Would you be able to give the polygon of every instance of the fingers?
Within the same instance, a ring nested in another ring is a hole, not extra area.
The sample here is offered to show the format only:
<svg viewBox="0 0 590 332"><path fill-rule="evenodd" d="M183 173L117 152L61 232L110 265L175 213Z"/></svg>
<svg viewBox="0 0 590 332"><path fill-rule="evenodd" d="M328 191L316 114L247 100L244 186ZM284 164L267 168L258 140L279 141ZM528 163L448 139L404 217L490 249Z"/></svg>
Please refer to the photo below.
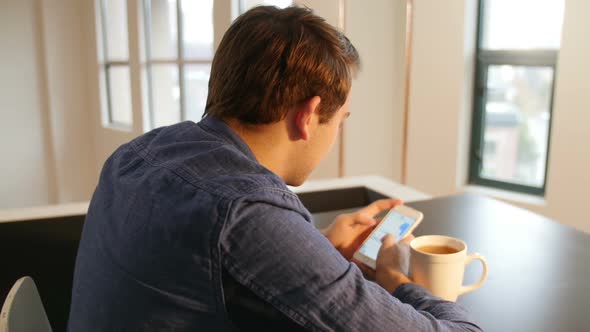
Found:
<svg viewBox="0 0 590 332"><path fill-rule="evenodd" d="M395 246L396 240L395 236L391 234L386 234L381 240L382 243L381 250L389 250L393 247Z"/></svg>
<svg viewBox="0 0 590 332"><path fill-rule="evenodd" d="M374 216L385 210L390 209L396 206L404 204L403 203L403 201L399 199L381 199L372 203L366 207L359 211L360 212L367 215Z"/></svg>
<svg viewBox="0 0 590 332"><path fill-rule="evenodd" d="M394 251L393 249L396 244L396 237L391 234L386 234L382 239L382 244L377 256L377 266L383 264L393 260Z"/></svg>

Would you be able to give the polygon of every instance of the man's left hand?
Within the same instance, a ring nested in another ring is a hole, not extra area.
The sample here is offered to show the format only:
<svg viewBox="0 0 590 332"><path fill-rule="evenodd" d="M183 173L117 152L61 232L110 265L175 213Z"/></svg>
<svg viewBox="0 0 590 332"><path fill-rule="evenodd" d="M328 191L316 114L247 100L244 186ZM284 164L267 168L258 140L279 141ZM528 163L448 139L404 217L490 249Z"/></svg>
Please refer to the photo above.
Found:
<svg viewBox="0 0 590 332"><path fill-rule="evenodd" d="M375 217L381 212L403 204L402 200L396 199L382 199L376 201L357 212L339 215L329 226L321 231L341 254L350 261L354 253L378 223Z"/></svg>

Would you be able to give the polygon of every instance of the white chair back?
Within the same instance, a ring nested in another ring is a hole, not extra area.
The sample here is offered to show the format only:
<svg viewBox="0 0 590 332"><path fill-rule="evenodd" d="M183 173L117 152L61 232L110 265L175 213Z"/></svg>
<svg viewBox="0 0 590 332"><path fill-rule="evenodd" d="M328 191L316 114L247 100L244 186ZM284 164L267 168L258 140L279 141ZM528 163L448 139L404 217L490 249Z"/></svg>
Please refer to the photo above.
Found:
<svg viewBox="0 0 590 332"><path fill-rule="evenodd" d="M42 303L38 291L32 278L27 276L18 280L11 289L2 307L0 314L0 332L51 332L52 330Z"/></svg>

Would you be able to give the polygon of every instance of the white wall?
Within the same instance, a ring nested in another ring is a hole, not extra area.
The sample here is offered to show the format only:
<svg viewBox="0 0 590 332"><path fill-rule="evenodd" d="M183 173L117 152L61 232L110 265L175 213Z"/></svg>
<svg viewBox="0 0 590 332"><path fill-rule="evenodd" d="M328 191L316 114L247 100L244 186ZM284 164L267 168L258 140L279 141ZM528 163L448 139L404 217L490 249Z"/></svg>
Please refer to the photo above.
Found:
<svg viewBox="0 0 590 332"><path fill-rule="evenodd" d="M89 200L96 182L95 157L91 127L91 117L89 105L86 60L88 56L86 33L87 26L82 15L82 2L77 0L42 0L43 28L43 34L48 87L48 99L53 148L56 166L54 176L57 182L57 200L61 203Z"/></svg>
<svg viewBox="0 0 590 332"><path fill-rule="evenodd" d="M81 2L74 0L28 0L22 1L11 0L0 2L0 40L2 47L0 54L0 138L0 151L3 155L0 176L0 208L10 208L89 200L96 181L95 159L90 126L86 64L87 50L84 32L85 26L81 13Z"/></svg>
<svg viewBox="0 0 590 332"><path fill-rule="evenodd" d="M464 152L460 144L466 120L462 115L471 113L470 97L471 88L470 84L473 73L469 63L473 61L473 56L465 57L466 50L470 49L474 52L475 29L471 37L466 37L464 33L466 26L465 17L476 15L475 8L467 8L466 3L474 1L449 1L427 0L415 2L413 45L411 71L409 128L408 147L407 183L411 186L434 195L447 194L456 190L459 180L464 178L461 168Z"/></svg>
<svg viewBox="0 0 590 332"><path fill-rule="evenodd" d="M48 176L52 169L50 153L47 149L47 118L43 116L45 109L42 98L44 86L42 65L37 33L39 29L36 12L36 0L10 0L0 2L0 82L0 155L2 155L0 165L0 208L19 207L30 205L48 204L54 201L54 184Z"/></svg>
<svg viewBox="0 0 590 332"><path fill-rule="evenodd" d="M590 190L590 103L588 96L588 79L590 75L590 45L588 41L588 35L590 31L590 22L587 17L590 12L590 2L583 0L567 0L565 10L561 49L559 54L554 101L553 126L552 128L546 202L546 207L535 208L560 221L590 232L590 218L588 218L588 194Z"/></svg>
<svg viewBox="0 0 590 332"><path fill-rule="evenodd" d="M444 195L462 192L466 184L467 149L469 144L472 89L475 28L475 0L453 1L424 0L415 2L414 45L411 73L412 77L409 120L410 126L408 169L408 185L434 195ZM587 42L590 23L586 18L590 8L590 3L584 0L566 0L562 42L558 63L554 100L553 124L549 160L547 192L544 200L495 192L491 195L551 217L560 222L590 232L590 221L584 204L590 187L590 147L590 131L586 128L590 120L590 102L587 97L586 81L590 74L590 47Z"/></svg>
<svg viewBox="0 0 590 332"><path fill-rule="evenodd" d="M346 175L360 175L377 174L399 181L401 170L401 150L404 98L405 70L405 17L406 13L405 0L374 0L369 3L361 1L346 1L346 33L361 55L362 67L357 79L353 83L350 111L352 115L345 126L345 161Z"/></svg>

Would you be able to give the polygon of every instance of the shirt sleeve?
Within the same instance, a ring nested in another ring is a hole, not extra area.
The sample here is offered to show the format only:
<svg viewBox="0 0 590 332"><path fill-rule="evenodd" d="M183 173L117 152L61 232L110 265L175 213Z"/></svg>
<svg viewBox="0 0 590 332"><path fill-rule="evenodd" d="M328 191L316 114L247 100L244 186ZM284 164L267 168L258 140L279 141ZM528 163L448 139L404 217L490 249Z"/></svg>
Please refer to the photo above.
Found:
<svg viewBox="0 0 590 332"><path fill-rule="evenodd" d="M465 310L455 303L436 298L418 285L406 284L399 287L392 295L375 283L364 279L360 269L343 258L324 236L300 214L295 211L264 203L242 202L232 208L223 230L220 245L223 266L238 282L249 289L259 297L308 330L323 331L482 331L469 317Z"/></svg>

